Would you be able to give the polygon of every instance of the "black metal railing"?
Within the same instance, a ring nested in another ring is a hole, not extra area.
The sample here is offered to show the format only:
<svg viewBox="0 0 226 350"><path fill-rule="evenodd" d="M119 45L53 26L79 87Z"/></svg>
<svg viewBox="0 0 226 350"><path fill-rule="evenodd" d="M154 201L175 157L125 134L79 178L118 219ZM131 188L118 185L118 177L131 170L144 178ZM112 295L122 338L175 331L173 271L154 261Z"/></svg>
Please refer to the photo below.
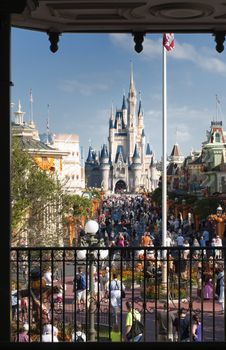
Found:
<svg viewBox="0 0 226 350"><path fill-rule="evenodd" d="M217 342L226 340L225 314L223 310L225 298L222 287L226 277L221 278L221 291L220 300L217 294L218 282L225 269L225 247L188 248L170 247L165 248L157 247L99 248L11 248L12 295L12 316L11 337L12 341L20 341L21 337L27 337L29 341L46 341L46 337L51 337L51 341L74 341L77 328L81 326L86 341L125 341L128 320L126 302L131 302L133 312L139 311L144 328L141 342L170 341L184 341L182 333L183 315L179 311L185 308L188 335L186 341L193 341L193 315L198 316L201 325L200 334L200 340L204 342ZM79 274L84 275L83 286L79 280ZM117 277L117 291L115 291L114 278ZM122 297L122 290L125 290L125 297Z"/></svg>

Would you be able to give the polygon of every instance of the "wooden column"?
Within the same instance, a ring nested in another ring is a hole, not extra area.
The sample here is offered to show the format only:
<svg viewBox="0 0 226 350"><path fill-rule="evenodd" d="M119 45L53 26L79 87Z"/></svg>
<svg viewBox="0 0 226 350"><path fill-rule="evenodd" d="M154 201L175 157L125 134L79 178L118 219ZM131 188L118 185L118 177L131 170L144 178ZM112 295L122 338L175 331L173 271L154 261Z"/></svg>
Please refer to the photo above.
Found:
<svg viewBox="0 0 226 350"><path fill-rule="evenodd" d="M0 341L10 341L10 330L11 318L10 307L11 303L10 272L10 231L11 233L10 224L10 209L11 205L10 200L10 15L7 13L0 13L0 97L1 95L0 110L1 123L0 132L0 149L2 153L1 161L0 182L1 186L0 205L1 218L0 223L1 240L0 247L0 274L1 278L0 289Z"/></svg>

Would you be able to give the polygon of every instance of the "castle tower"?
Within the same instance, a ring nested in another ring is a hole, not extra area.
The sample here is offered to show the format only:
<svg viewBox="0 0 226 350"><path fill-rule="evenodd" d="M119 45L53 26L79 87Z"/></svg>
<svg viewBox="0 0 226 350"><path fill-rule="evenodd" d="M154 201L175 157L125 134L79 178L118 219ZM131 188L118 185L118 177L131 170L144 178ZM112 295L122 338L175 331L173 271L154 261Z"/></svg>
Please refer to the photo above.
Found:
<svg viewBox="0 0 226 350"><path fill-rule="evenodd" d="M123 119L125 125L127 126L127 121L128 123L127 118L127 110L126 103L125 92L123 95L122 107Z"/></svg>
<svg viewBox="0 0 226 350"><path fill-rule="evenodd" d="M127 100L128 104L128 120L127 124L128 130L128 149L129 153L128 158L129 158L129 162L132 162L132 160L134 149L136 142L136 136L137 132L136 127L136 101L137 103L135 86L133 76L133 71L132 62L131 64L130 80L129 91Z"/></svg>
<svg viewBox="0 0 226 350"><path fill-rule="evenodd" d="M115 122L113 108L113 104L112 104L110 117L109 122L109 135L108 139L109 145L109 154L111 155L113 151L114 139L114 126Z"/></svg>
<svg viewBox="0 0 226 350"><path fill-rule="evenodd" d="M85 165L86 173L89 178L88 185L91 186L103 188L105 191L118 193L129 192L134 193L145 189L151 191L151 170L154 169L154 162L152 165L153 155L148 144L146 150L146 141L144 125L144 113L142 108L141 97L139 99L138 109L136 109L137 100L133 74L133 68L131 63L128 97L126 101L125 93L123 93L121 109L116 108L113 112L113 107L112 105L109 118L108 145L102 145L100 155L97 160L97 153L90 149L88 157ZM159 176L159 171L157 175Z"/></svg>
<svg viewBox="0 0 226 350"><path fill-rule="evenodd" d="M131 169L133 177L133 190L134 192L138 192L139 190L141 178L141 175L142 167L140 155L139 156L138 149L137 145L136 143L132 159Z"/></svg>
<svg viewBox="0 0 226 350"><path fill-rule="evenodd" d="M102 187L104 191L108 191L109 187L109 174L110 170L109 157L106 144L104 144L102 150L101 149L100 162L101 180L101 189Z"/></svg>

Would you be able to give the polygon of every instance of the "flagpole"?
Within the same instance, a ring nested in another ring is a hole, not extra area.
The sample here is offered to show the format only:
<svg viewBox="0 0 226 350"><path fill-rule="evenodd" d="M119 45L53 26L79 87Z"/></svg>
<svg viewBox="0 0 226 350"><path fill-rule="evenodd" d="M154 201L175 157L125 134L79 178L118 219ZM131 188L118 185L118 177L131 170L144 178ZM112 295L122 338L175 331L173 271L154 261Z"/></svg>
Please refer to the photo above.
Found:
<svg viewBox="0 0 226 350"><path fill-rule="evenodd" d="M166 163L167 141L167 82L166 59L166 48L162 44L162 51L163 49L162 58L162 247L166 247L167 220L167 170ZM166 254L166 250L163 250L162 253L163 262L162 267L162 282L163 292L167 290L167 271Z"/></svg>
<svg viewBox="0 0 226 350"><path fill-rule="evenodd" d="M163 72L162 73L162 77L163 81L162 82L162 115L162 246L166 246L166 242L167 222L167 174L166 159L167 153L166 155L167 149L167 90L166 81L167 77L166 66L166 50L164 46L165 45L162 45L163 49L163 53L162 55L163 59L162 63L163 67L162 68Z"/></svg>

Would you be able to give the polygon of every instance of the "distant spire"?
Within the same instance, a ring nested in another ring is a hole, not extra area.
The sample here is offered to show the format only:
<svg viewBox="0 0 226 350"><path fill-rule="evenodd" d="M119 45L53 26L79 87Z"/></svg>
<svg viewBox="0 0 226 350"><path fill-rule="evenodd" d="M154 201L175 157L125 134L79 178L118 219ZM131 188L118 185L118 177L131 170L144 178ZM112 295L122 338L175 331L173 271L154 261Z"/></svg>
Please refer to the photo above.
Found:
<svg viewBox="0 0 226 350"><path fill-rule="evenodd" d="M91 146L89 146L88 157L87 158L87 162L92 162L93 160L93 151Z"/></svg>
<svg viewBox="0 0 226 350"><path fill-rule="evenodd" d="M145 133L143 128L142 131L142 137L145 137Z"/></svg>
<svg viewBox="0 0 226 350"><path fill-rule="evenodd" d="M30 119L29 123L32 127L34 125L33 114L33 102L32 89L30 89L30 100L29 98L30 102Z"/></svg>
<svg viewBox="0 0 226 350"><path fill-rule="evenodd" d="M134 90L135 88L134 84L133 69L133 65L131 60L130 62L130 90Z"/></svg>
<svg viewBox="0 0 226 350"><path fill-rule="evenodd" d="M126 108L126 104L125 91L123 94L122 110L125 110Z"/></svg>
<svg viewBox="0 0 226 350"><path fill-rule="evenodd" d="M131 60L130 62L130 86L134 86L133 75L133 64Z"/></svg>
<svg viewBox="0 0 226 350"><path fill-rule="evenodd" d="M142 108L141 97L141 93L139 90L139 100L138 113L138 117L141 113L142 115Z"/></svg>
<svg viewBox="0 0 226 350"><path fill-rule="evenodd" d="M151 148L150 150L150 145L151 144L147 143L146 151L146 155L151 155L152 153Z"/></svg>
<svg viewBox="0 0 226 350"><path fill-rule="evenodd" d="M102 148L100 157L103 158L108 158L108 153L106 144L103 144L103 148Z"/></svg>
<svg viewBox="0 0 226 350"><path fill-rule="evenodd" d="M46 128L47 140L46 144L49 144L49 140L50 128L50 115L49 117L50 113L49 114L50 107L48 103L47 105L47 115Z"/></svg>
<svg viewBox="0 0 226 350"><path fill-rule="evenodd" d="M179 148L179 146L176 142L175 145L174 145L171 153L171 157L180 157L181 156L181 152Z"/></svg>

